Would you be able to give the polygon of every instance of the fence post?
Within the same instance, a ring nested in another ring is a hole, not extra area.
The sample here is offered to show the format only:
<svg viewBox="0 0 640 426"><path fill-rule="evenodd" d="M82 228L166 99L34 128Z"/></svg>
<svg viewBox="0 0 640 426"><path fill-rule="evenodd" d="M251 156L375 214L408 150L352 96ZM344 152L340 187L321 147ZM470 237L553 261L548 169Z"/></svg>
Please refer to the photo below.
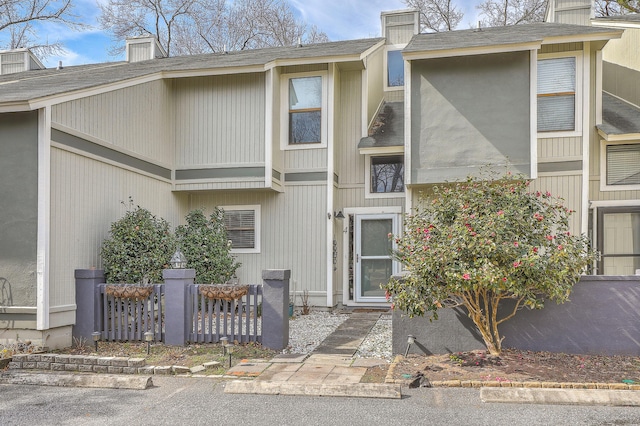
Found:
<svg viewBox="0 0 640 426"><path fill-rule="evenodd" d="M279 350L286 348L289 341L289 323L288 310L290 270L262 270L263 285L262 308L262 345L270 349Z"/></svg>
<svg viewBox="0 0 640 426"><path fill-rule="evenodd" d="M196 273L195 269L165 269L163 271L165 302L165 344L183 346L187 343L189 318L186 318L188 312L187 305L187 286L194 283L194 279Z"/></svg>
<svg viewBox="0 0 640 426"><path fill-rule="evenodd" d="M77 339L86 339L87 343L91 345L93 338L92 333L96 331L102 331L101 323L102 319L102 307L100 303L99 290L98 285L105 282L104 271L97 269L77 269L74 274L75 278L76 306L76 320L72 332L72 336Z"/></svg>

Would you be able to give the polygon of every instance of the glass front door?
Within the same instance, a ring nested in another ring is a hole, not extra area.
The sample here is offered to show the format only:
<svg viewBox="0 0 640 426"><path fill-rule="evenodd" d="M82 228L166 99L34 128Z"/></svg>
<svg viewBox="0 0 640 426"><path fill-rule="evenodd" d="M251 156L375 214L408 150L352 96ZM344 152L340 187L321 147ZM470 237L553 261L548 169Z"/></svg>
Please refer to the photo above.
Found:
<svg viewBox="0 0 640 426"><path fill-rule="evenodd" d="M388 235L397 233L397 214L379 214L375 215L355 215L355 245L354 249L355 291L355 302L386 302L385 293L380 286L388 281L390 277L398 272L397 262L392 259L393 242Z"/></svg>

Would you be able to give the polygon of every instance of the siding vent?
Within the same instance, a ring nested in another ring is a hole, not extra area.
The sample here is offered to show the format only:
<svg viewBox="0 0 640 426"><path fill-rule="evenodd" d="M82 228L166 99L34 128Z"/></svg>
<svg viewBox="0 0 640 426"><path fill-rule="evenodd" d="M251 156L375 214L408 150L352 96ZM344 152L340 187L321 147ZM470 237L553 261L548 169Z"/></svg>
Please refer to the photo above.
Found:
<svg viewBox="0 0 640 426"><path fill-rule="evenodd" d="M126 62L136 62L167 57L166 52L154 36L141 36L139 37L130 37L126 39Z"/></svg>
<svg viewBox="0 0 640 426"><path fill-rule="evenodd" d="M24 48L22 49L17 49L4 51L0 51L0 75L10 74L15 73L33 70L45 69L45 66L40 61L29 49Z"/></svg>

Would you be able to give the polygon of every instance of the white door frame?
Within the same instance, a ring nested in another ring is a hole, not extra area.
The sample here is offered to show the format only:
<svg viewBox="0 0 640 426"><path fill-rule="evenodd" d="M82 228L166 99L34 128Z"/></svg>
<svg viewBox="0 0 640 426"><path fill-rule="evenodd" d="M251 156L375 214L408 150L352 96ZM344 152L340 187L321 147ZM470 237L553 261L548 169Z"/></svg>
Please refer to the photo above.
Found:
<svg viewBox="0 0 640 426"><path fill-rule="evenodd" d="M355 216L360 215L373 215L394 214L396 218L394 222L394 234L399 234L401 230L401 224L402 220L401 215L403 211L401 206L386 206L384 207L370 207L346 208L343 210L345 217L343 229L343 241L342 284L343 293L342 301L344 306L361 306L382 305L389 306L389 302L375 302L371 301L363 302L357 302L355 296L355 275L354 278L354 297L351 301L349 298L349 270L351 265L349 263L349 215ZM394 261L394 269L399 271L400 265Z"/></svg>

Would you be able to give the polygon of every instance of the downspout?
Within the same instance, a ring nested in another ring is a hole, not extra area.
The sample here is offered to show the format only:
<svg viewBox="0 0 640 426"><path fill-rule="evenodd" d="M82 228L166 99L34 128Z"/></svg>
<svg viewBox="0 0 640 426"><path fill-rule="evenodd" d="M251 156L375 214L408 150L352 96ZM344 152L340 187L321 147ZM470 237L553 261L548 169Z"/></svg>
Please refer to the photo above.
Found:
<svg viewBox="0 0 640 426"><path fill-rule="evenodd" d="M37 236L36 273L36 305L37 309L36 320L36 330L48 330L50 317L49 288L49 264L50 228L50 191L51 115L51 107L47 106L38 110L38 169Z"/></svg>
<svg viewBox="0 0 640 426"><path fill-rule="evenodd" d="M334 307L333 292L333 238L334 222L335 218L333 217L334 205L333 201L334 193L334 173L335 169L334 160L334 124L335 106L334 102L335 92L334 82L335 64L329 64L327 78L327 171L327 199L326 201L328 216L326 231L326 270L327 280L326 307Z"/></svg>

